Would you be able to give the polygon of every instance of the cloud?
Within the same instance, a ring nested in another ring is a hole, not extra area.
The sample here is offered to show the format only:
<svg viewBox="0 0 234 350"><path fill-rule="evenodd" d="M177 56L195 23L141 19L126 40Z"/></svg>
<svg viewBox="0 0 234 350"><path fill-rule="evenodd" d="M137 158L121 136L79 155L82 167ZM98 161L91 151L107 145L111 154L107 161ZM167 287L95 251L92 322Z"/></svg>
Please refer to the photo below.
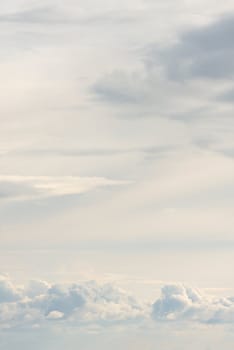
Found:
<svg viewBox="0 0 234 350"><path fill-rule="evenodd" d="M112 103L117 104L137 104L142 103L143 99L147 98L148 92L148 87L143 78L139 73L128 73L121 71L115 71L101 78L92 88L92 92L98 96L101 99L107 100Z"/></svg>
<svg viewBox="0 0 234 350"><path fill-rule="evenodd" d="M153 305L152 317L158 322L163 321L191 321L201 323L234 323L234 298L232 297L227 298L207 297L198 290L181 284L173 284L171 285L167 285L163 287L161 296Z"/></svg>
<svg viewBox="0 0 234 350"><path fill-rule="evenodd" d="M1 277L0 275L0 303L3 303L14 302L20 299L20 293L19 289L15 287L15 286L9 278L10 277L2 275Z"/></svg>
<svg viewBox="0 0 234 350"><path fill-rule="evenodd" d="M0 152L0 157L5 155L10 156L41 156L45 157L49 156L72 157L106 157L111 156L111 157L128 154L141 153L148 155L151 154L155 154L159 155L169 151L172 149L176 149L176 145L173 147L169 145L164 146L160 145L157 145L149 147L146 146L140 147L112 148L98 148L68 149L50 148L52 149L32 149L28 150L24 149L20 150L4 151Z"/></svg>
<svg viewBox="0 0 234 350"><path fill-rule="evenodd" d="M0 16L0 22L6 22L11 23L9 22L18 23L31 23L29 24L36 23L54 23L52 24L58 23L62 23L66 22L64 16L61 17L62 14L57 11L54 7L50 7L48 6L46 7L40 7L29 9L18 11L18 12L2 14Z"/></svg>
<svg viewBox="0 0 234 350"><path fill-rule="evenodd" d="M149 117L162 117L166 116L170 118L181 119L188 119L187 111L194 109L198 110L203 104L206 98L207 92L202 95L194 95L195 88L176 81L170 81L166 79L159 72L155 72L152 68L148 69L146 66L141 69L134 71L114 71L104 75L97 80L95 84L91 87L90 92L96 99L119 108L125 107L123 111L118 114L122 117L144 118Z"/></svg>
<svg viewBox="0 0 234 350"><path fill-rule="evenodd" d="M141 300L111 283L101 284L95 281L91 281L76 283L61 283L57 284L34 280L26 285L18 286L7 276L0 276L0 330L14 328L39 327L62 322L67 325L85 327L90 325L103 326L111 326L116 324L138 324L142 321L146 326L150 321L150 327L154 326L154 320L158 323L173 322L192 322L200 324L223 324L234 323L234 297L220 297L207 295L200 290L178 283L163 285L161 295L153 304L149 301Z"/></svg>
<svg viewBox="0 0 234 350"><path fill-rule="evenodd" d="M234 88L227 90L223 93L218 96L217 95L218 100L228 103L233 103L234 101Z"/></svg>
<svg viewBox="0 0 234 350"><path fill-rule="evenodd" d="M106 11L105 8L103 10L99 9L98 11L95 9L87 9L77 4L70 9L70 6L67 6L55 4L43 6L36 6L22 10L19 10L15 12L4 13L0 15L0 23L10 23L27 24L31 25L34 24L57 25L84 25L111 24L115 23L120 24L128 23L137 20L137 13L132 13L124 11L111 11L113 10Z"/></svg>
<svg viewBox="0 0 234 350"><path fill-rule="evenodd" d="M234 16L225 16L214 22L196 27L179 34L176 41L162 44L154 43L143 49L144 58L137 56L135 60L142 64L137 70L115 70L101 76L91 88L91 93L99 99L115 106L131 107L131 110L127 111L126 115L142 116L153 115L157 117L164 116L178 119L189 120L201 117L226 113L226 101L233 101L233 90L225 92L231 83L234 75L234 65L233 61L234 47L232 38L234 33ZM215 107L218 103L223 109L219 110Z"/></svg>
<svg viewBox="0 0 234 350"><path fill-rule="evenodd" d="M0 175L0 198L5 199L24 200L41 199L39 198L62 196L76 194L80 194L100 187L120 185L127 184L122 181L117 181L109 179L96 177L84 178L86 177L64 176L51 177L49 176L20 176Z"/></svg>
<svg viewBox="0 0 234 350"><path fill-rule="evenodd" d="M204 79L226 79L230 80L234 75L234 63L232 58L234 51L233 37L234 33L234 15L224 17L210 24L187 31L180 35L178 41L175 45L162 49L155 47L152 51L151 55L149 58L149 63L153 66L161 65L164 69L170 79L177 80L184 80L197 78Z"/></svg>
<svg viewBox="0 0 234 350"><path fill-rule="evenodd" d="M47 319L53 320L62 319L64 316L65 315L61 312L57 311L52 311L47 315Z"/></svg>
<svg viewBox="0 0 234 350"><path fill-rule="evenodd" d="M47 317L52 318L56 318L51 315L58 315L59 312L60 317L58 318L67 317L71 314L78 308L83 307L86 301L84 297L80 291L78 286L71 286L67 287L59 285L51 285L48 289L46 294L40 294L32 299L29 303L30 307L34 309L34 308L38 309Z"/></svg>
<svg viewBox="0 0 234 350"><path fill-rule="evenodd" d="M32 281L28 286L18 287L9 279L2 276L1 279L4 283L0 288L0 297L2 296L0 304L0 329L6 329L16 327L33 327L37 324L42 325L48 322L58 322L63 321L72 324L83 325L92 323L97 324L102 323L111 324L114 322L127 322L131 320L136 320L144 318L146 307L131 295L124 291L110 284L99 284L93 281L80 284L75 283L71 284L51 284L41 281Z"/></svg>

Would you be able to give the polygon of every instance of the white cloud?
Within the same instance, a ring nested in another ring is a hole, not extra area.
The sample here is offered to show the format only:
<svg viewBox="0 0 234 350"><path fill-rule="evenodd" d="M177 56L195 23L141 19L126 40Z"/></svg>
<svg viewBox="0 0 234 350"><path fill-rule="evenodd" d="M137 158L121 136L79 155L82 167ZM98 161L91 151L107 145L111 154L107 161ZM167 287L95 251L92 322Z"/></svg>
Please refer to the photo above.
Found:
<svg viewBox="0 0 234 350"><path fill-rule="evenodd" d="M120 185L126 184L126 182L102 178L95 177L89 178L70 176L59 176L55 177L45 176L34 176L0 175L0 197L7 199L16 199L20 200L35 199L47 197L60 196L76 194L80 194L94 189L100 187Z"/></svg>
<svg viewBox="0 0 234 350"><path fill-rule="evenodd" d="M174 284L172 285L167 285L162 288L162 293L161 298L156 301L153 305L153 310L152 314L154 319L158 321L192 321L202 323L234 323L234 297L229 297L225 298L211 297L205 295L198 290L181 284Z"/></svg>
<svg viewBox="0 0 234 350"><path fill-rule="evenodd" d="M2 275L1 277L0 275L0 303L3 303L14 302L20 299L20 291L12 282L9 278L10 277Z"/></svg>
<svg viewBox="0 0 234 350"><path fill-rule="evenodd" d="M64 317L64 313L63 313L59 311L51 311L47 316L46 318L50 320L55 320L62 319Z"/></svg>
<svg viewBox="0 0 234 350"><path fill-rule="evenodd" d="M55 325L59 322L64 322L67 326L72 325L87 327L90 325L103 326L101 325L111 326L117 324L127 325L129 322L136 325L143 322L146 325L154 326L154 321L161 322L193 322L203 324L219 324L234 323L234 297L226 297L210 296L197 289L186 286L182 284L174 284L162 286L162 294L153 305L150 301L138 300L132 295L110 283L106 284L100 284L94 281L69 284L50 284L46 282L38 281L33 281L34 289L33 295L31 286L18 287L9 278L2 276L1 280L7 284L8 288L4 288L4 298L1 299L0 308L0 329L5 329L22 327L49 326L47 321Z"/></svg>
<svg viewBox="0 0 234 350"><path fill-rule="evenodd" d="M80 284L50 284L46 282L35 280L23 288L19 289L10 279L4 277L0 277L5 284L0 290L0 313L0 329L16 327L31 327L37 324L43 325L48 321L65 321L69 324L85 325L90 323L99 324L103 322L110 324L114 322L122 322L143 319L148 312L146 304L142 303L126 292L110 284L99 284L95 282L87 282ZM5 293L1 293L2 289ZM21 294L17 291L20 290Z"/></svg>

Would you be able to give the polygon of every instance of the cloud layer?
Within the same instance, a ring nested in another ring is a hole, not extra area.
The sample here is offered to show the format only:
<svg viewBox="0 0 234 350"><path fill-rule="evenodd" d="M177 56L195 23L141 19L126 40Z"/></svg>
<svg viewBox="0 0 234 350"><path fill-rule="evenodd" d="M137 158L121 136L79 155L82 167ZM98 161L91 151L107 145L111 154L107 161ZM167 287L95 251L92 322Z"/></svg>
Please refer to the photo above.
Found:
<svg viewBox="0 0 234 350"><path fill-rule="evenodd" d="M199 290L180 284L165 285L162 289L161 296L153 303L145 301L141 301L125 291L111 284L100 284L94 281L69 284L52 284L44 281L36 280L31 281L25 286L19 286L13 283L8 276L2 275L0 278L0 328L4 329L48 326L59 322L63 322L68 326L74 326L85 327L91 324L99 326L103 325L110 326L117 324L124 324L144 322L158 322L193 322L205 324L217 324L234 323L234 297L224 297L220 298L205 295Z"/></svg>
<svg viewBox="0 0 234 350"><path fill-rule="evenodd" d="M124 182L108 179L95 177L91 178L85 178L74 176L58 176L54 177L50 176L15 176L5 175L7 176L0 175L0 198L20 200L35 199L47 197L62 196L68 195L79 194L93 190L99 187L112 186L117 185L124 184Z"/></svg>
<svg viewBox="0 0 234 350"><path fill-rule="evenodd" d="M51 284L44 281L35 280L30 282L27 286L17 286L6 276L2 275L0 278L0 328L3 329L27 327L37 327L43 325L48 322L66 322L69 324L83 325L93 323L102 324L103 322L107 324L137 320L143 318L146 311L146 307L129 294L122 290L110 284L101 285L93 281L81 284L77 283L71 284Z"/></svg>

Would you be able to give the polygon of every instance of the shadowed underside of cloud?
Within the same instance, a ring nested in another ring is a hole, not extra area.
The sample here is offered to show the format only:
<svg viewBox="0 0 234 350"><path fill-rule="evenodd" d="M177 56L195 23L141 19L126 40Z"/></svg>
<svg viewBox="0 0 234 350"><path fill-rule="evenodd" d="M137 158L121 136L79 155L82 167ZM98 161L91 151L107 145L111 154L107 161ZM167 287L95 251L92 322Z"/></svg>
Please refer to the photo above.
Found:
<svg viewBox="0 0 234 350"><path fill-rule="evenodd" d="M143 68L135 72L123 71L114 71L101 77L92 87L91 92L100 99L112 104L125 105L140 105L148 108L153 106L154 112L165 114L170 117L174 115L176 109L179 115L187 112L188 117L192 115L191 111L201 109L212 101L227 102L233 101L233 89L222 92L222 83L220 86L220 97L217 97L217 92L212 92L214 87L214 82L216 82L215 88L219 90L218 82L227 83L232 84L232 79L234 75L234 45L233 41L234 29L234 16L223 17L215 22L194 28L181 34L175 44L164 45L163 47L158 44L151 45L147 51ZM204 83L202 87L198 83L202 81Z"/></svg>
<svg viewBox="0 0 234 350"><path fill-rule="evenodd" d="M167 285L162 288L162 295L153 305L149 302L141 301L124 291L111 284L100 284L94 281L88 282L68 284L51 284L47 282L38 280L34 280L25 286L17 286L5 275L0 276L0 329L6 329L26 327L31 327L55 324L63 322L64 324L82 327L92 324L110 326L117 324L136 323L153 320L159 322L180 322L191 321L204 324L213 323L222 324L234 322L234 298L215 298L204 295L198 290L179 284Z"/></svg>
<svg viewBox="0 0 234 350"><path fill-rule="evenodd" d="M142 103L143 100L147 98L149 88L147 82L143 76L141 77L137 72L128 74L122 71L115 71L101 78L92 88L92 92L98 96L102 100L106 100L112 103L117 104L137 104Z"/></svg>
<svg viewBox="0 0 234 350"><path fill-rule="evenodd" d="M150 64L162 64L169 77L170 78L178 80L198 78L219 79L231 79L234 74L234 63L233 59L234 47L233 39L234 31L234 16L228 16L208 25L185 32L179 39L178 43L171 47L162 50L155 48L152 52L150 59Z"/></svg>

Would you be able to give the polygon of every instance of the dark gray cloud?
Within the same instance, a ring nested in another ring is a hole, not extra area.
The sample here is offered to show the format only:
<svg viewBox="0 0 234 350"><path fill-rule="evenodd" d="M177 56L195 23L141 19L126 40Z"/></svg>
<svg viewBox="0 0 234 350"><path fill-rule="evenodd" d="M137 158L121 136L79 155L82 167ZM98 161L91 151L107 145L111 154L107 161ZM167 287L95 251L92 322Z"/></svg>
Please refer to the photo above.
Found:
<svg viewBox="0 0 234 350"><path fill-rule="evenodd" d="M234 51L234 44L233 40L234 32L234 16L230 16L226 17L223 17L217 21L208 25L193 29L182 34L175 45L162 49L153 46L151 53L148 58L148 63L152 66L162 66L170 79L177 80L182 80L198 78L213 79L231 79L234 75L234 63L233 59Z"/></svg>
<svg viewBox="0 0 234 350"><path fill-rule="evenodd" d="M213 83L226 80L231 81L234 75L234 45L233 41L234 31L234 16L228 16L220 19L208 25L199 26L179 35L176 43L162 46L158 44L151 45L145 52L144 65L142 69L136 72L122 71L115 71L105 75L98 80L92 87L91 92L101 100L116 105L127 105L139 107L161 115L165 115L179 119L192 119L204 110L204 114L210 108L211 103L229 101L233 101L233 90L229 91L222 96L222 98L217 98L217 92L213 92ZM203 80L203 86L197 86L196 81ZM218 85L214 86L218 90Z"/></svg>

